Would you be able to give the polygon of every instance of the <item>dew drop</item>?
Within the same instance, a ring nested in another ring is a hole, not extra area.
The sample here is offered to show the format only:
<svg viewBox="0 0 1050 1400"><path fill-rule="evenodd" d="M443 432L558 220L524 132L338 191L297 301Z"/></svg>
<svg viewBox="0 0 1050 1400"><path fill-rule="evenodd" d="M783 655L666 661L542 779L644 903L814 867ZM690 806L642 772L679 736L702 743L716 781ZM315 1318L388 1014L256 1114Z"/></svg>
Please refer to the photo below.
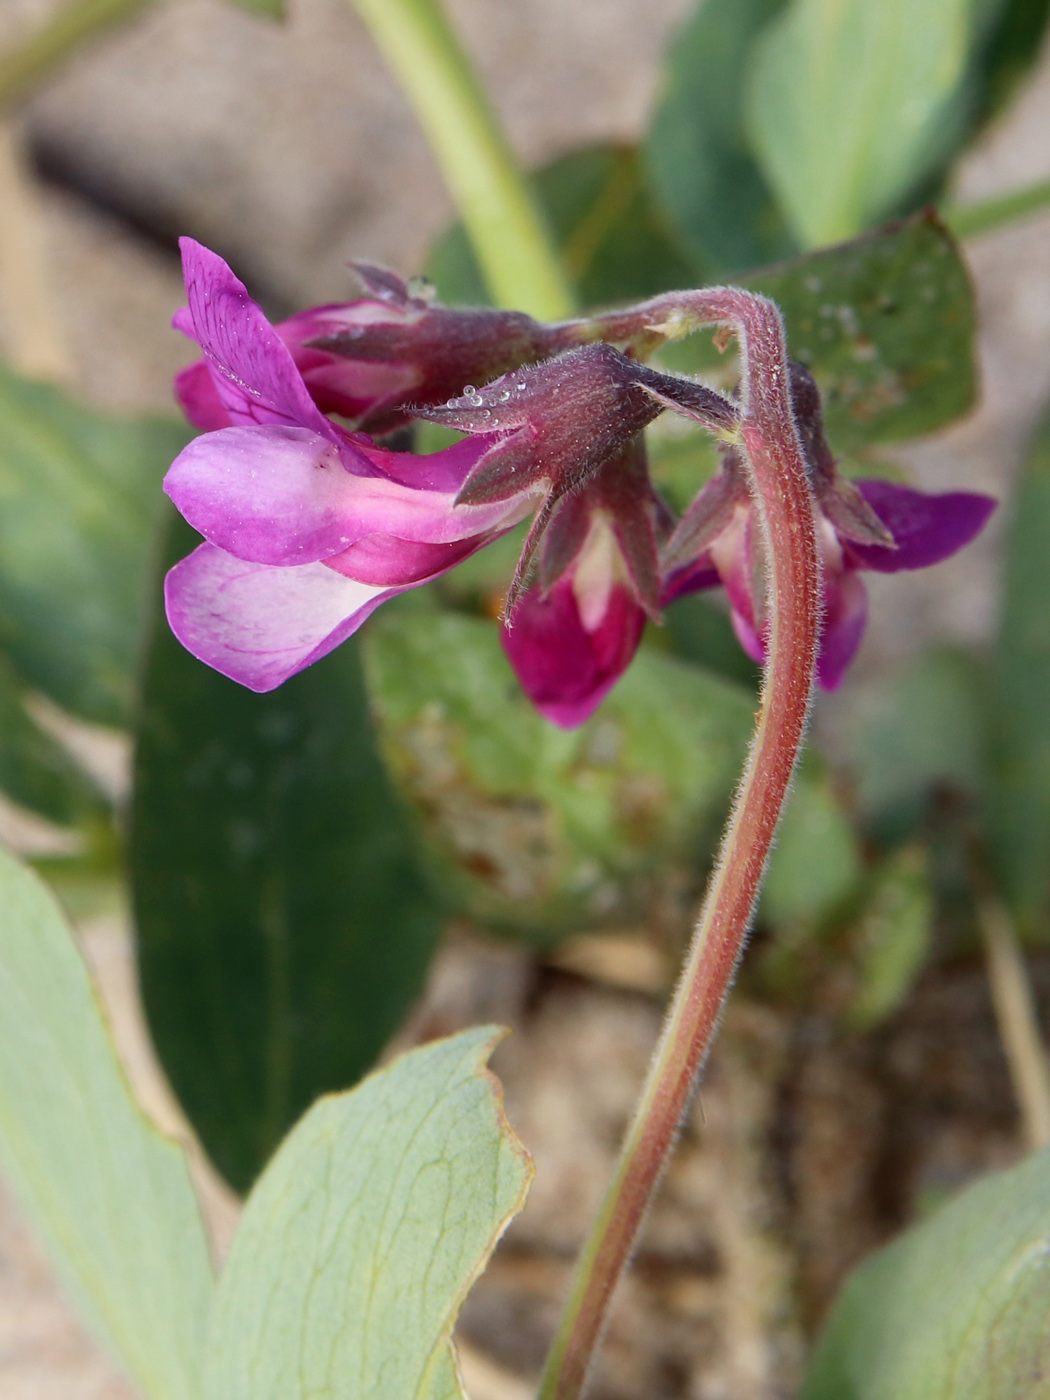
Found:
<svg viewBox="0 0 1050 1400"><path fill-rule="evenodd" d="M525 391L527 386L525 381L519 381L516 386L519 391Z"/></svg>
<svg viewBox="0 0 1050 1400"><path fill-rule="evenodd" d="M477 392L476 386L469 384L464 386L463 395L464 398L468 398L476 394Z"/></svg>
<svg viewBox="0 0 1050 1400"><path fill-rule="evenodd" d="M501 402L507 402L511 396L511 391L505 388L500 392L499 398Z"/></svg>

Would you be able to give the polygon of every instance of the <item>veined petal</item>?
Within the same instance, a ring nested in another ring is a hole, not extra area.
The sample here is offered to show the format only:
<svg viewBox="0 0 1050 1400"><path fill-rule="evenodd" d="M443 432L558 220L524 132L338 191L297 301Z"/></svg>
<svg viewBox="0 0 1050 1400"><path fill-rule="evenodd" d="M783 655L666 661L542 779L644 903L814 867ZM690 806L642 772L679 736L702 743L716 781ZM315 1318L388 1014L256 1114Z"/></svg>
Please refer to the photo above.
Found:
<svg viewBox="0 0 1050 1400"><path fill-rule="evenodd" d="M234 424L283 424L308 428L331 441L340 441L337 431L317 409L286 345L223 259L190 238L180 239L190 313L196 338L210 363L219 371L215 378L216 389Z"/></svg>
<svg viewBox="0 0 1050 1400"><path fill-rule="evenodd" d="M621 584L612 589L604 615L593 632L585 629L579 613L571 571L556 582L545 597L537 587L529 588L522 596L514 614L512 627L503 629L501 638L504 649L529 699L547 719L562 728L574 728L588 719L629 665L637 649L645 624L645 613Z"/></svg>
<svg viewBox="0 0 1050 1400"><path fill-rule="evenodd" d="M857 482L861 493L893 535L897 549L849 542L848 549L864 568L887 572L927 567L948 558L972 540L981 530L997 504L994 499L981 494L962 492L927 494L879 478Z"/></svg>
<svg viewBox="0 0 1050 1400"><path fill-rule="evenodd" d="M271 565L288 565L316 561L344 549L365 531L355 528L353 477L343 468L337 446L307 428L270 425L228 428L195 438L178 456L165 477L164 489L190 524L214 544L241 559Z"/></svg>
<svg viewBox="0 0 1050 1400"><path fill-rule="evenodd" d="M448 544L514 524L533 508L529 497L482 506L456 506L454 492L416 489L383 476L356 476L344 468L339 447L307 429L274 425L228 428L196 438L175 460L165 479L165 489L187 520L212 543L244 560L275 565L306 563L338 554L371 534L388 535L417 543Z"/></svg>
<svg viewBox="0 0 1050 1400"><path fill-rule="evenodd" d="M244 562L206 542L169 572L164 586L167 614L173 633L193 655L229 678L257 692L269 691L323 656L354 632L379 604L399 590L375 588L346 579L318 563L279 568Z"/></svg>

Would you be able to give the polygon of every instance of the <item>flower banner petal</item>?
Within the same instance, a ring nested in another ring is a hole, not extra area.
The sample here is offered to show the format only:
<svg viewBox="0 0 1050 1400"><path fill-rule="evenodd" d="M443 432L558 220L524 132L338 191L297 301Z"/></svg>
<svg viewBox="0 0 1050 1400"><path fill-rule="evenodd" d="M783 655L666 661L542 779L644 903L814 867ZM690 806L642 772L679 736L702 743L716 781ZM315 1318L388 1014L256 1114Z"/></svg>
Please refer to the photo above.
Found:
<svg viewBox="0 0 1050 1400"><path fill-rule="evenodd" d="M216 376L216 389L234 423L280 423L305 427L336 442L340 440L336 430L317 409L286 345L242 284L220 257L190 238L180 239L188 300L195 336L209 361L221 372Z"/></svg>

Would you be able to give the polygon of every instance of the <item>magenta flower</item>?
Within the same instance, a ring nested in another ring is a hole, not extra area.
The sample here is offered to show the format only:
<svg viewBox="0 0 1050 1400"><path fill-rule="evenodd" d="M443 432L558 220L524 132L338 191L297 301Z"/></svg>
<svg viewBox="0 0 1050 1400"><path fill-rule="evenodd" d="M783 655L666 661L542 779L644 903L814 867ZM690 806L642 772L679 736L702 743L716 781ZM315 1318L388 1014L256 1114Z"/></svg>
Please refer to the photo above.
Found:
<svg viewBox="0 0 1050 1400"><path fill-rule="evenodd" d="M821 511L818 531L823 573L823 620L817 674L822 689L836 690L859 647L867 621L867 593L857 573L864 569L888 573L931 566L953 555L980 532L997 503L989 496L960 492L930 495L877 478L853 483L839 476L824 435L818 390L804 367L792 363L792 401L815 495ZM761 534L737 448L723 448L721 470L698 494L662 554L665 605L682 595L722 584L728 595L734 629L746 653L758 663L765 660L764 569Z"/></svg>
<svg viewBox="0 0 1050 1400"><path fill-rule="evenodd" d="M255 691L270 690L344 640L387 598L441 574L529 513L536 494L524 491L492 504L456 504L463 482L493 444L490 436L467 440L430 457L388 452L334 424L318 410L286 345L221 259L189 240L183 240L184 266L194 335L203 348L216 398L229 425L196 438L172 464L164 488L206 542L167 575L166 606L173 631L192 654Z"/></svg>

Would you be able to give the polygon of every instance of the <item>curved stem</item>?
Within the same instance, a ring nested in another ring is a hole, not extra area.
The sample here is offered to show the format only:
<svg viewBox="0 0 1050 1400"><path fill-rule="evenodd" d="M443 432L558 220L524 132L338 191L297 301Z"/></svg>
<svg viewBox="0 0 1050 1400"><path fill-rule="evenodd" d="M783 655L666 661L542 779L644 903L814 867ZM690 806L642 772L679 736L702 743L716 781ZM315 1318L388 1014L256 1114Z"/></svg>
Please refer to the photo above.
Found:
<svg viewBox="0 0 1050 1400"><path fill-rule="evenodd" d="M84 41L121 22L146 7L150 0L73 0L21 43L0 54L0 107L8 105L21 97L53 68L72 54Z"/></svg>
<svg viewBox="0 0 1050 1400"><path fill-rule="evenodd" d="M412 104L462 218L488 288L498 306L526 311L542 320L562 320L573 312L573 298L545 223L492 108L437 0L352 0Z"/></svg>
<svg viewBox="0 0 1050 1400"><path fill-rule="evenodd" d="M582 1254L563 1321L548 1359L539 1400L573 1400L581 1394L619 1280L670 1156L713 1036L743 947L771 844L803 739L808 714L819 635L820 578L813 499L790 405L785 345L779 313L770 301L731 288L672 295L641 308L646 331L664 324L678 333L711 322L732 326L741 344L744 365L742 437L749 459L754 496L768 551L771 627L763 692L753 743L723 844L699 917L690 951L616 1173Z"/></svg>

